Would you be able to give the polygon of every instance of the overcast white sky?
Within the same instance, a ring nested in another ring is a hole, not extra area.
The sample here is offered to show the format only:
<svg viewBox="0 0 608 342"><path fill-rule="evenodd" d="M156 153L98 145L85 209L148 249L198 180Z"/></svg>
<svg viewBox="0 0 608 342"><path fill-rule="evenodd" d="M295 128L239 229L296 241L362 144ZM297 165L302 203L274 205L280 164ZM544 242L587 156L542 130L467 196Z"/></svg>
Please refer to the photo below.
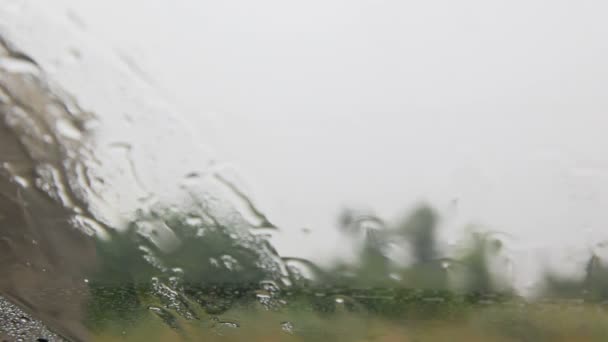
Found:
<svg viewBox="0 0 608 342"><path fill-rule="evenodd" d="M409 1L397 0L256 0L209 1L193 0L109 0L101 1L61 0L88 32L131 57L178 106L192 129L201 131L202 139L216 148L222 158L236 164L268 215L291 234L284 242L295 253L311 254L311 245L329 251L338 238L325 232L333 228L337 212L346 205L367 205L390 219L424 199L444 212L445 232L453 232L472 221L515 234L521 247L573 244L584 245L608 236L608 95L608 2L597 0L528 0L524 1L450 0ZM306 243L297 233L302 226L313 230Z"/></svg>

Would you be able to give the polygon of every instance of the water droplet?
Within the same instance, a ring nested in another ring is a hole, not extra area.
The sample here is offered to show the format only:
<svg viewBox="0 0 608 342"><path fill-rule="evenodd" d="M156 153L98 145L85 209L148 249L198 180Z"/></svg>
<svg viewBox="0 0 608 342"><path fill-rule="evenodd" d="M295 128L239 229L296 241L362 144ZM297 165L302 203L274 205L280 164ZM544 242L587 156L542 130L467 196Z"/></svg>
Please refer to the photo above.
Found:
<svg viewBox="0 0 608 342"><path fill-rule="evenodd" d="M162 309L157 307L151 306L147 308L149 309L149 310L156 313L162 313Z"/></svg>
<svg viewBox="0 0 608 342"><path fill-rule="evenodd" d="M45 192L54 199L59 201L66 207L75 207L70 196L62 174L56 167L49 163L45 163L37 166L35 170L38 176L35 181L36 186L41 190Z"/></svg>
<svg viewBox="0 0 608 342"><path fill-rule="evenodd" d="M82 132L72 123L67 120L63 119L61 120L57 120L55 124L55 127L58 133L67 138L74 140L80 140L82 137Z"/></svg>
<svg viewBox="0 0 608 342"><path fill-rule="evenodd" d="M223 327L234 328L238 328L241 326L237 323L233 322L225 322L221 321L216 324L223 326Z"/></svg>
<svg viewBox="0 0 608 342"><path fill-rule="evenodd" d="M294 326L292 322L287 321L279 323L281 324L281 329L285 332L291 334L295 333L294 332Z"/></svg>
<svg viewBox="0 0 608 342"><path fill-rule="evenodd" d="M396 273L391 273L390 272L389 277L392 279L396 281L400 281L402 280L402 276L400 274Z"/></svg>
<svg viewBox="0 0 608 342"><path fill-rule="evenodd" d="M183 177L185 178L190 179L200 178L201 176L202 175L198 172L191 172L187 174Z"/></svg>
<svg viewBox="0 0 608 342"><path fill-rule="evenodd" d="M30 185L29 181L24 178L20 176L15 176L11 179L13 179L13 181L19 185L24 188L28 188Z"/></svg>
<svg viewBox="0 0 608 342"><path fill-rule="evenodd" d="M279 287L274 280L264 280L259 282L262 289L271 293L275 293L279 291Z"/></svg>
<svg viewBox="0 0 608 342"><path fill-rule="evenodd" d="M40 72L39 68L36 64L29 60L25 58L21 58L4 56L5 57L0 57L0 68L12 73L19 74L25 74L38 75Z"/></svg>
<svg viewBox="0 0 608 342"><path fill-rule="evenodd" d="M253 226L259 228L263 228L276 229L277 227L272 224L262 211L259 210L252 199L244 192L240 186L237 186L236 182L228 179L226 174L221 175L215 172L214 177L219 183L224 185L226 190L223 194L233 205L236 211L249 223Z"/></svg>
<svg viewBox="0 0 608 342"><path fill-rule="evenodd" d="M289 287L293 285L292 281L287 277L281 277L281 281L285 286Z"/></svg>
<svg viewBox="0 0 608 342"><path fill-rule="evenodd" d="M137 230L138 234L155 244L159 249L165 253L169 253L177 249L182 243L182 242L168 225L164 222L160 220L154 220L152 221L140 221L136 222Z"/></svg>
<svg viewBox="0 0 608 342"><path fill-rule="evenodd" d="M199 217L190 216L186 218L185 223L190 226L195 227L197 227L203 224L203 220Z"/></svg>
<svg viewBox="0 0 608 342"><path fill-rule="evenodd" d="M269 293L265 292L258 292L257 294L256 292L256 297L260 299L268 299L272 296Z"/></svg>

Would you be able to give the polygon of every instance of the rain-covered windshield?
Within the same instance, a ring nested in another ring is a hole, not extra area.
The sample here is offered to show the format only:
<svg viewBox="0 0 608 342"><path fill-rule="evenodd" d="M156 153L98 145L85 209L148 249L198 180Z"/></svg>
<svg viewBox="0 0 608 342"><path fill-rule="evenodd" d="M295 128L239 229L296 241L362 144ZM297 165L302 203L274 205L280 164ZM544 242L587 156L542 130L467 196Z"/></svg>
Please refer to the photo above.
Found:
<svg viewBox="0 0 608 342"><path fill-rule="evenodd" d="M0 0L0 341L574 341L608 341L608 277L605 203L608 204L606 85L608 81L608 26L604 19L608 5L599 2L549 1L490 3L475 0L430 2L338 0L289 3L278 1L75 1Z"/></svg>

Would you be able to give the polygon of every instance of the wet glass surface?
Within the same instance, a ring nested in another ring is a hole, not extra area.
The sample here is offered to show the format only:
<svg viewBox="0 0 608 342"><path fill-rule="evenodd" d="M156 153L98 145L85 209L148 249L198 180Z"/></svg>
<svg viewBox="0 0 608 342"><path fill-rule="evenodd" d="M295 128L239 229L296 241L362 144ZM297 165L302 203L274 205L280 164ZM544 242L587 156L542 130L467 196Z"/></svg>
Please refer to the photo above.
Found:
<svg viewBox="0 0 608 342"><path fill-rule="evenodd" d="M309 341L605 341L608 337L608 268L605 264L607 217L603 209L608 193L605 127L606 44L601 38L608 28L599 18L605 4L533 6L519 14L520 5L499 7L475 3L467 10L439 2L436 7L337 1L288 6L272 1L227 4L155 2L151 5L60 1L50 4L21 0L0 0L0 341L220 340ZM414 18L408 10L418 13L434 24ZM522 24L514 28L507 18L517 18ZM127 19L114 17L118 7Z"/></svg>

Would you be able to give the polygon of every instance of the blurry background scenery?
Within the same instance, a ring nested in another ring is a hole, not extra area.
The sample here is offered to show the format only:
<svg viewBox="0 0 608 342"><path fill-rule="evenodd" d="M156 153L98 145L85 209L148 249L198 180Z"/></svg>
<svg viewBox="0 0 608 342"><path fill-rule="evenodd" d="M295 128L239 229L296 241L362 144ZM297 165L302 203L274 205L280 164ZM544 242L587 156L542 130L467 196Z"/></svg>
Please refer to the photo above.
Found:
<svg viewBox="0 0 608 342"><path fill-rule="evenodd" d="M336 335L352 341L340 327L362 326L367 335L377 330L400 336L401 320L472 319L451 329L472 328L474 332L498 331L501 338L528 340L605 336L601 311L607 295L608 275L604 266L608 159L604 157L608 75L605 13L608 5L600 1L425 2L381 1L308 1L294 4L277 1L71 1L0 0L0 101L2 105L0 211L3 280L0 294L44 323L67 338L81 339L91 333L110 340L128 331L146 331L149 314L158 318L181 336L186 336L192 321L214 331L242 326L259 310L272 317L277 311L292 318L271 317L282 338L320 338L310 332L323 326L323 314L334 313ZM537 313L563 304L581 315L555 317ZM535 321L564 320L562 333Z"/></svg>
<svg viewBox="0 0 608 342"><path fill-rule="evenodd" d="M397 219L401 211L425 200L444 213L440 233L453 240L464 225L476 223L509 232L517 241L514 247L529 258L538 259L537 250L560 246L566 256L605 238L607 189L604 127L608 124L604 91L608 80L606 26L603 17L608 5L600 1L518 1L506 3L469 0L457 2L439 0L423 3L395 1L309 1L291 4L273 0L213 2L204 1L60 1L46 6L62 20L81 23L86 36L102 41L116 54L147 73L143 77L168 100L197 138L214 149L219 159L233 164L258 202L286 232L276 247L289 253L324 260L340 251L341 236L333 231L336 212L345 207L369 207L387 219ZM312 230L308 237L298 233L303 227ZM318 246L313 253L304 240Z"/></svg>

